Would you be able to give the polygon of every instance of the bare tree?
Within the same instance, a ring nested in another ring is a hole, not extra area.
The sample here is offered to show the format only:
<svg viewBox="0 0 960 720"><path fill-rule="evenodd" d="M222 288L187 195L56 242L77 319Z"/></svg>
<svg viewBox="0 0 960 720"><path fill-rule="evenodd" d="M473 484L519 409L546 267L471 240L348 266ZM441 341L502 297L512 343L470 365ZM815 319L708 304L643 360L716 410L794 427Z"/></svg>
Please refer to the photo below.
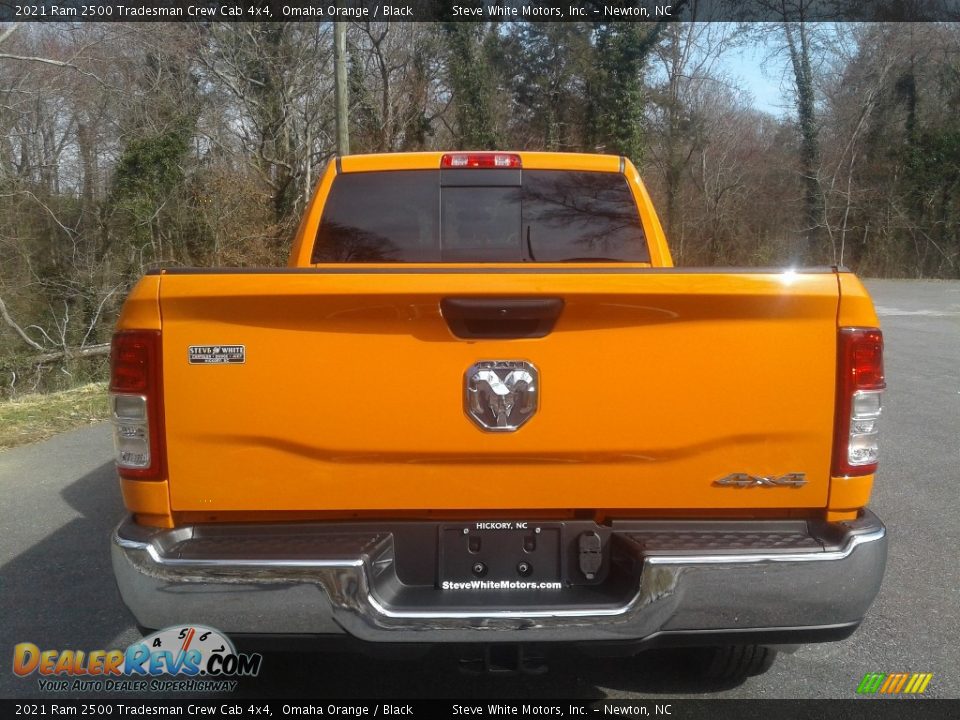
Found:
<svg viewBox="0 0 960 720"><path fill-rule="evenodd" d="M743 29L726 23L693 22L667 25L663 32L663 39L656 51L657 63L653 77L654 87L654 120L659 133L652 147L652 159L661 171L665 201L660 214L669 238L679 231L682 186L691 162L711 139L704 127L706 120L700 113L702 96L716 86L730 83L717 72L718 61L724 53L744 40Z"/></svg>

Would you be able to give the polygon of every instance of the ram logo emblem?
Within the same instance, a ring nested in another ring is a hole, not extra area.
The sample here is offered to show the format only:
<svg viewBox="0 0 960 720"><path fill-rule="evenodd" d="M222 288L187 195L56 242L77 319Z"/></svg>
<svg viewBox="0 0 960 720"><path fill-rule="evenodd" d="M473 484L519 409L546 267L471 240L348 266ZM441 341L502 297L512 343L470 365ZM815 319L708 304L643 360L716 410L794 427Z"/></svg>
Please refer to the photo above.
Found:
<svg viewBox="0 0 960 720"><path fill-rule="evenodd" d="M485 431L498 432L514 432L533 416L538 406L539 384L538 370L530 363L525 361L497 361L479 361L468 369L464 378L464 410L472 421Z"/></svg>
<svg viewBox="0 0 960 720"><path fill-rule="evenodd" d="M779 476L756 476L745 473L734 473L714 481L714 486L747 488L754 487L801 487L807 483L805 473L789 473Z"/></svg>

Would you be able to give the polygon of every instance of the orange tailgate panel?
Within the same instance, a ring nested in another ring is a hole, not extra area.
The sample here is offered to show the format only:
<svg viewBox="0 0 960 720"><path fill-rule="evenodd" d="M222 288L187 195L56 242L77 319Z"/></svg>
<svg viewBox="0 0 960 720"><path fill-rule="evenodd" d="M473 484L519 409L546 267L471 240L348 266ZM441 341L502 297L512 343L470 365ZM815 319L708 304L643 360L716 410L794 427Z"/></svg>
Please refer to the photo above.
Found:
<svg viewBox="0 0 960 720"><path fill-rule="evenodd" d="M823 508L827 503L834 403L837 279L833 273L607 273L568 269L561 273L438 272L163 275L161 284L166 422L171 505L173 511L653 508ZM446 296L562 297L567 304L553 332L542 339L468 341L454 338L440 314L439 301ZM515 433L486 433L463 413L463 372L476 361L527 360L540 370L539 412ZM804 472L809 483L799 488L737 488L713 486L713 481L736 471L768 476ZM187 363L189 345L245 345L244 365L192 365Z"/></svg>

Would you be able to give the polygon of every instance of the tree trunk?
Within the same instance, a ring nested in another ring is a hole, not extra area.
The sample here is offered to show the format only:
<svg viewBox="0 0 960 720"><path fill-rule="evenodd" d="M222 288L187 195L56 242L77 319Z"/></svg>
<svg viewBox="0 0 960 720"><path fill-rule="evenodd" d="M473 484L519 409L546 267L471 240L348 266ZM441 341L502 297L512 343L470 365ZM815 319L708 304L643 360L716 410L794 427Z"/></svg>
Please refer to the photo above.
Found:
<svg viewBox="0 0 960 720"><path fill-rule="evenodd" d="M819 239L819 229L822 223L822 202L818 176L820 152L815 110L815 96L810 57L809 39L805 22L795 23L784 22L783 25L795 78L796 100L801 140L800 156L803 179L806 224L800 241L794 249L791 259L795 264L802 265L816 260L821 254Z"/></svg>

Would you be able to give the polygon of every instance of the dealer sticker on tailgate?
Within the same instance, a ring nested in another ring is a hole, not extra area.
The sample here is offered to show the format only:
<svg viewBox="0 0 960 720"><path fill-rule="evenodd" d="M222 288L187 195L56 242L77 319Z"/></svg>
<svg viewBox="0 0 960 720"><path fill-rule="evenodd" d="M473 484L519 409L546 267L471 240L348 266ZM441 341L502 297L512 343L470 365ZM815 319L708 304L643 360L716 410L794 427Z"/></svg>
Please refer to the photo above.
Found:
<svg viewBox="0 0 960 720"><path fill-rule="evenodd" d="M188 358L189 364L241 364L245 362L245 345L214 345L212 346L189 346Z"/></svg>

